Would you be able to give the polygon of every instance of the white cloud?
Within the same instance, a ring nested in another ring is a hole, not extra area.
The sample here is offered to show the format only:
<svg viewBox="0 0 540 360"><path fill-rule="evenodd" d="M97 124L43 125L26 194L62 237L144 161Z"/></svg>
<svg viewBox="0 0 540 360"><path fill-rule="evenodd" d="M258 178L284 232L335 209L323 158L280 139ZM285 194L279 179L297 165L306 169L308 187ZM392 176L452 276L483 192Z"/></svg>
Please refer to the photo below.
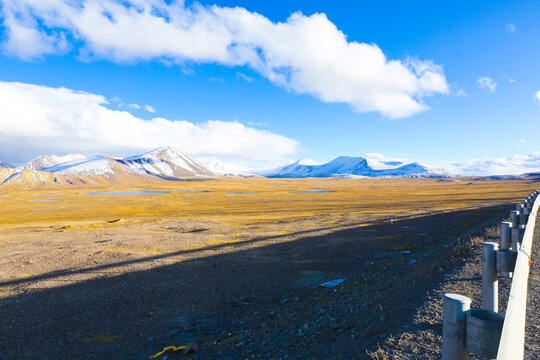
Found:
<svg viewBox="0 0 540 360"><path fill-rule="evenodd" d="M153 106L146 104L144 107L146 111L152 113L156 113L156 111Z"/></svg>
<svg viewBox="0 0 540 360"><path fill-rule="evenodd" d="M417 59L389 60L377 45L350 41L324 14L316 13L308 17L299 12L293 14L284 22L274 23L264 16L239 7L231 8L196 5L186 7L181 0L168 3L162 0L83 0L76 2L65 0L0 0L7 34L4 50L25 59L67 51L66 37L72 47L79 49L81 56L89 59L100 58L122 63L157 59L169 63L216 63L229 66L248 66L274 83L294 93L311 95L325 102L347 103L356 112L378 112L390 118L406 117L429 109L422 99L435 94L448 94L449 90L442 67L431 62ZM24 31L29 32L31 40L25 40Z"/></svg>
<svg viewBox="0 0 540 360"><path fill-rule="evenodd" d="M133 103L131 104L127 104L128 107L132 109L141 109L140 105L136 104L137 103Z"/></svg>
<svg viewBox="0 0 540 360"><path fill-rule="evenodd" d="M540 106L540 91L537 91L534 96L534 99L538 106Z"/></svg>
<svg viewBox="0 0 540 360"><path fill-rule="evenodd" d="M477 80L477 86L481 89L491 92L495 92L496 88L497 88L498 84L488 77L482 77L478 79Z"/></svg>
<svg viewBox="0 0 540 360"><path fill-rule="evenodd" d="M454 162L450 164L449 169L458 174L465 175L505 175L520 174L530 172L536 172L540 171L540 152L535 152L528 155L516 155L506 158L502 158L474 159L462 162Z"/></svg>
<svg viewBox="0 0 540 360"><path fill-rule="evenodd" d="M209 80L210 81L212 82L224 84L225 83L225 79L218 77L210 77Z"/></svg>
<svg viewBox="0 0 540 360"><path fill-rule="evenodd" d="M515 32L516 28L514 24L509 23L509 24L506 25L506 31L509 32Z"/></svg>
<svg viewBox="0 0 540 360"><path fill-rule="evenodd" d="M246 75L240 72L238 72L237 71L236 76L241 78L248 82L252 82L253 80L253 78Z"/></svg>
<svg viewBox="0 0 540 360"><path fill-rule="evenodd" d="M516 81L516 79L510 78L508 80L509 83L515 83Z"/></svg>
<svg viewBox="0 0 540 360"><path fill-rule="evenodd" d="M384 155L380 153L365 153L364 156L367 159L381 161L392 161L403 162L404 160L405 159L389 158Z"/></svg>
<svg viewBox="0 0 540 360"><path fill-rule="evenodd" d="M129 112L108 109L106 100L103 96L64 88L54 88L28 84L8 82L0 82L0 159L20 163L40 154L47 153L63 154L73 152L127 155L165 145L172 145L192 155L243 160L265 167L270 163L282 162L286 161L286 156L299 150L300 144L295 140L263 130L254 129L237 122L226 122L214 120L199 124L183 121L173 121L162 118L156 118L146 121L136 117Z"/></svg>
<svg viewBox="0 0 540 360"><path fill-rule="evenodd" d="M449 85L450 93L455 96L461 97L465 97L468 96L463 87L459 86L457 83L453 83Z"/></svg>
<svg viewBox="0 0 540 360"><path fill-rule="evenodd" d="M518 141L522 144L525 144L526 142L526 140L522 139L521 139Z"/></svg>
<svg viewBox="0 0 540 360"><path fill-rule="evenodd" d="M4 43L4 50L8 53L12 54L24 60L29 60L40 57L47 54L60 53L67 51L68 47L65 34L58 31L52 31L48 33L39 27L36 20L28 17L21 18L19 14L15 11L17 4L11 1L0 1L0 5L2 5L1 13L3 18L3 25L6 29L7 37Z"/></svg>

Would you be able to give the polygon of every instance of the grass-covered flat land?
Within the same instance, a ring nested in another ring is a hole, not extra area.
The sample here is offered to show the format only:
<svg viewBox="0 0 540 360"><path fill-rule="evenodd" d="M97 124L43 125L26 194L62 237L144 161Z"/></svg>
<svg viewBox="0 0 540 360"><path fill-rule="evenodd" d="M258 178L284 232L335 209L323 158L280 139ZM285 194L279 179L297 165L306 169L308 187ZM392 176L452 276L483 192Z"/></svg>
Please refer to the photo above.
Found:
<svg viewBox="0 0 540 360"><path fill-rule="evenodd" d="M409 319L414 301L404 307L398 296L425 294L461 250L478 242L470 241L506 217L513 204L539 185L529 181L491 181L419 179L338 180L334 179L262 179L252 178L153 183L142 186L99 188L82 187L26 190L0 190L0 318L0 358L145 359L169 345L198 344L199 352L187 356L212 359L277 358L323 358L332 353L340 358L364 358L377 342ZM89 192L160 191L141 195L86 194ZM316 287L324 281L346 279L344 283L331 289Z"/></svg>
<svg viewBox="0 0 540 360"><path fill-rule="evenodd" d="M101 222L105 222L119 218L130 223L147 223L171 220L209 219L233 225L247 225L274 224L286 221L317 219L323 217L325 222L339 223L341 219L355 218L359 216L406 215L427 211L452 210L495 204L505 204L519 199L535 186L527 181L484 181L417 179L338 180L334 179L252 179L239 179L166 182L127 187L95 188L82 187L27 190L7 190L0 188L2 211L0 223L4 228L33 226L37 228L62 225L79 228L96 226ZM168 194L159 194L130 196L84 195L93 192L112 192L116 191L168 191Z"/></svg>

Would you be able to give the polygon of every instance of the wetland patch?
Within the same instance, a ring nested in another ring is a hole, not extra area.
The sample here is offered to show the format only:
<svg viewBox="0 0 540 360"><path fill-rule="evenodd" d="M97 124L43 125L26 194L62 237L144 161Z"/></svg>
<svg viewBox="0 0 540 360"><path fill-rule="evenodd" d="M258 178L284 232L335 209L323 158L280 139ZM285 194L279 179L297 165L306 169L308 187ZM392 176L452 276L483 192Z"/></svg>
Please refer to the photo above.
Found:
<svg viewBox="0 0 540 360"><path fill-rule="evenodd" d="M109 192L90 192L84 193L82 194L89 195L100 195L119 196L142 195L164 194L166 194L170 192L168 191L113 191Z"/></svg>

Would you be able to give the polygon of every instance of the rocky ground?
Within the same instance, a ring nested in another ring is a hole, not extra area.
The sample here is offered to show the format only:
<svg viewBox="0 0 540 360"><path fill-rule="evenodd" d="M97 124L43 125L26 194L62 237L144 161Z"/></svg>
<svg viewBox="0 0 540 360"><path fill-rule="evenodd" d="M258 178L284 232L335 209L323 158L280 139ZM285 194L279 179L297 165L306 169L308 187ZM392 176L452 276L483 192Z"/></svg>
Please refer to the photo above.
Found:
<svg viewBox="0 0 540 360"><path fill-rule="evenodd" d="M455 293L467 296L472 299L472 308L481 308L481 250L480 246L475 246L465 253L461 261L450 271L446 274L437 288L432 291L418 308L412 322L404 326L380 344L377 350L368 355L373 359L440 359L442 344L442 297L444 293ZM540 251L540 221L537 220L536 229L533 240L532 259L529 278L525 346L525 359L538 359L540 352L540 265L539 261ZM499 312L504 314L506 309L512 279L505 279L499 278ZM488 228L481 241L499 242L499 227ZM472 360L479 357L471 356Z"/></svg>
<svg viewBox="0 0 540 360"><path fill-rule="evenodd" d="M395 221L371 221L315 231L303 229L300 223L286 224L297 228L293 234L262 236L254 229L231 242L219 242L200 250L195 242L186 248L164 251L185 237L194 238L207 232L224 232L208 223L193 227L180 223L153 224L141 238L142 227L128 225L82 233L65 229L55 234L39 233L41 241L25 238L26 244L33 244L32 256L12 248L9 259L0 264L3 275L0 285L0 359L146 359L169 346L188 346L190 351L167 352L155 358L232 359L334 359L440 358L440 305L442 292L451 291L470 296L477 307L480 281L478 248L481 242L498 238L497 225L508 213L510 206L493 206L479 209L405 218ZM22 271L37 271L42 261L48 261L48 271L20 276ZM320 284L337 279L345 279L340 285L325 288Z"/></svg>

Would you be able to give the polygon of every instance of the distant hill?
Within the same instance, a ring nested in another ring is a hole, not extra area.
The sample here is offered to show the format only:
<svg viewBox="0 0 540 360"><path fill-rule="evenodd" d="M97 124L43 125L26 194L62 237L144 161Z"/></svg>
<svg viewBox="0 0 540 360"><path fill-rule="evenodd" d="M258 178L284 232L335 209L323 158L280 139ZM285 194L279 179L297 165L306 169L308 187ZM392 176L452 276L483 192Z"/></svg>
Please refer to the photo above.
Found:
<svg viewBox="0 0 540 360"><path fill-rule="evenodd" d="M198 176L214 176L215 174L199 162L195 160L188 155L178 150L171 147L160 147L144 154L132 156L124 159L126 165L135 170L144 173L165 178L180 178Z"/></svg>
<svg viewBox="0 0 540 360"><path fill-rule="evenodd" d="M320 165L310 160L301 160L280 168L266 175L270 177L299 178L310 177L352 177L356 176L367 177L445 177L450 175L445 170L432 168L418 163L404 163L397 161L384 161L369 159L358 157L341 156L325 164Z"/></svg>
<svg viewBox="0 0 540 360"><path fill-rule="evenodd" d="M43 155L16 169L10 168L0 169L0 186L33 187L39 187L65 185L89 185L130 184L157 181L165 179L170 180L198 177L210 177L216 175L203 165L186 154L171 147L162 147L141 155L137 155L122 159L103 156L98 156L87 158L78 154L67 155L62 157Z"/></svg>
<svg viewBox="0 0 540 360"><path fill-rule="evenodd" d="M16 167L11 164L7 162L3 161L0 160L0 169L8 169Z"/></svg>
<svg viewBox="0 0 540 360"><path fill-rule="evenodd" d="M47 155L42 155L38 157L23 165L22 168L28 170L38 170L44 168L53 166L71 161L86 158L82 155L78 154L70 154L65 156Z"/></svg>

